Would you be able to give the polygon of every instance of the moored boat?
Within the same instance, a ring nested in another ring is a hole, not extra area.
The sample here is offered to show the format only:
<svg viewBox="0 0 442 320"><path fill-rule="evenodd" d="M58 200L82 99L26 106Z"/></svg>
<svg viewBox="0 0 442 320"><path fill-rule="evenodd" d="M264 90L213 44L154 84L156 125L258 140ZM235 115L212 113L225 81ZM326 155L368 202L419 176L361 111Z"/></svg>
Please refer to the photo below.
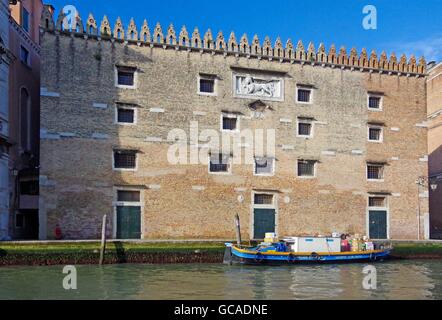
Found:
<svg viewBox="0 0 442 320"><path fill-rule="evenodd" d="M373 262L386 260L390 255L391 249L380 248L376 250L357 251L347 252L297 252L289 251L285 245L276 244L268 246L245 247L232 244L233 243L226 243L226 249L224 257L224 263L229 264L271 265L276 265L287 264L291 265L302 264L340 263Z"/></svg>

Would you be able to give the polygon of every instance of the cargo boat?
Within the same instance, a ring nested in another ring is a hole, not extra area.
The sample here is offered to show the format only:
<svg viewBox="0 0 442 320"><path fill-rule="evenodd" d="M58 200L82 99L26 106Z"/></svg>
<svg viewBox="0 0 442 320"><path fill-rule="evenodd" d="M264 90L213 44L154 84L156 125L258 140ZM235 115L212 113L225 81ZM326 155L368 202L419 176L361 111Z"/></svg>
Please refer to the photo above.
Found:
<svg viewBox="0 0 442 320"><path fill-rule="evenodd" d="M231 243L226 243L226 248L224 258L224 264L231 264L264 265L279 265L283 264L287 265L306 264L339 263L347 263L376 262L386 260L390 256L391 248L380 248L376 250L356 251L332 252L328 251L324 252L294 252L288 249L286 245L276 244L265 246L247 247L235 245Z"/></svg>

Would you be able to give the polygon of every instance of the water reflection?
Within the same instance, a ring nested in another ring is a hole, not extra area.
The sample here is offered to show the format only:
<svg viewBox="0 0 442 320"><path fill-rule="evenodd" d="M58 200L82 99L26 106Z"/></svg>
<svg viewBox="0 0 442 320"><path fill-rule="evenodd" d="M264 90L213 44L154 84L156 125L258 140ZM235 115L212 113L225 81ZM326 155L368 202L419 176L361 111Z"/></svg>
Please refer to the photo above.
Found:
<svg viewBox="0 0 442 320"><path fill-rule="evenodd" d="M275 267L258 267L211 265L139 265L91 266L78 266L78 290L68 291L63 289L62 282L64 275L61 266L53 267L30 267L0 268L0 299L187 299L228 299L232 300L245 299L359 299L442 299L442 264L438 261L406 261L377 264L378 290L363 290L362 283L364 277L362 264L343 265Z"/></svg>

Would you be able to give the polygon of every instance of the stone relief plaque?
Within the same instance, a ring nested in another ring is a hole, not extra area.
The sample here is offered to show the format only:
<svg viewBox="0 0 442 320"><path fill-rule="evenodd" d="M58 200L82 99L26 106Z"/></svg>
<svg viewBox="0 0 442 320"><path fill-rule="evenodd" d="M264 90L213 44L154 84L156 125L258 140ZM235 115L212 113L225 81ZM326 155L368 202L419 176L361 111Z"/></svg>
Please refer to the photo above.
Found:
<svg viewBox="0 0 442 320"><path fill-rule="evenodd" d="M283 80L279 78L274 78L256 77L249 75L234 75L234 96L238 97L249 98L257 98L265 100L282 101L284 100L283 91Z"/></svg>

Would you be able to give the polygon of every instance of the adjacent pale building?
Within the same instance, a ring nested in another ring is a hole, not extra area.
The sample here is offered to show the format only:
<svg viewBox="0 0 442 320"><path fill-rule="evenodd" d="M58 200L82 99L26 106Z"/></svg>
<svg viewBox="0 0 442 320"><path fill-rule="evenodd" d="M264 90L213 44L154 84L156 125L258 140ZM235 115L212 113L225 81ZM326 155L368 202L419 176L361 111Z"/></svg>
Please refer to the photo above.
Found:
<svg viewBox="0 0 442 320"><path fill-rule="evenodd" d="M9 121L8 129L9 149L9 168L8 172L9 180L9 217L8 221L9 237L16 239L38 239L39 222L38 207L39 173L39 150L40 86L40 37L39 28L43 5L41 0L22 0L20 1L10 1L9 28L9 48L15 58L9 67L8 113Z"/></svg>

